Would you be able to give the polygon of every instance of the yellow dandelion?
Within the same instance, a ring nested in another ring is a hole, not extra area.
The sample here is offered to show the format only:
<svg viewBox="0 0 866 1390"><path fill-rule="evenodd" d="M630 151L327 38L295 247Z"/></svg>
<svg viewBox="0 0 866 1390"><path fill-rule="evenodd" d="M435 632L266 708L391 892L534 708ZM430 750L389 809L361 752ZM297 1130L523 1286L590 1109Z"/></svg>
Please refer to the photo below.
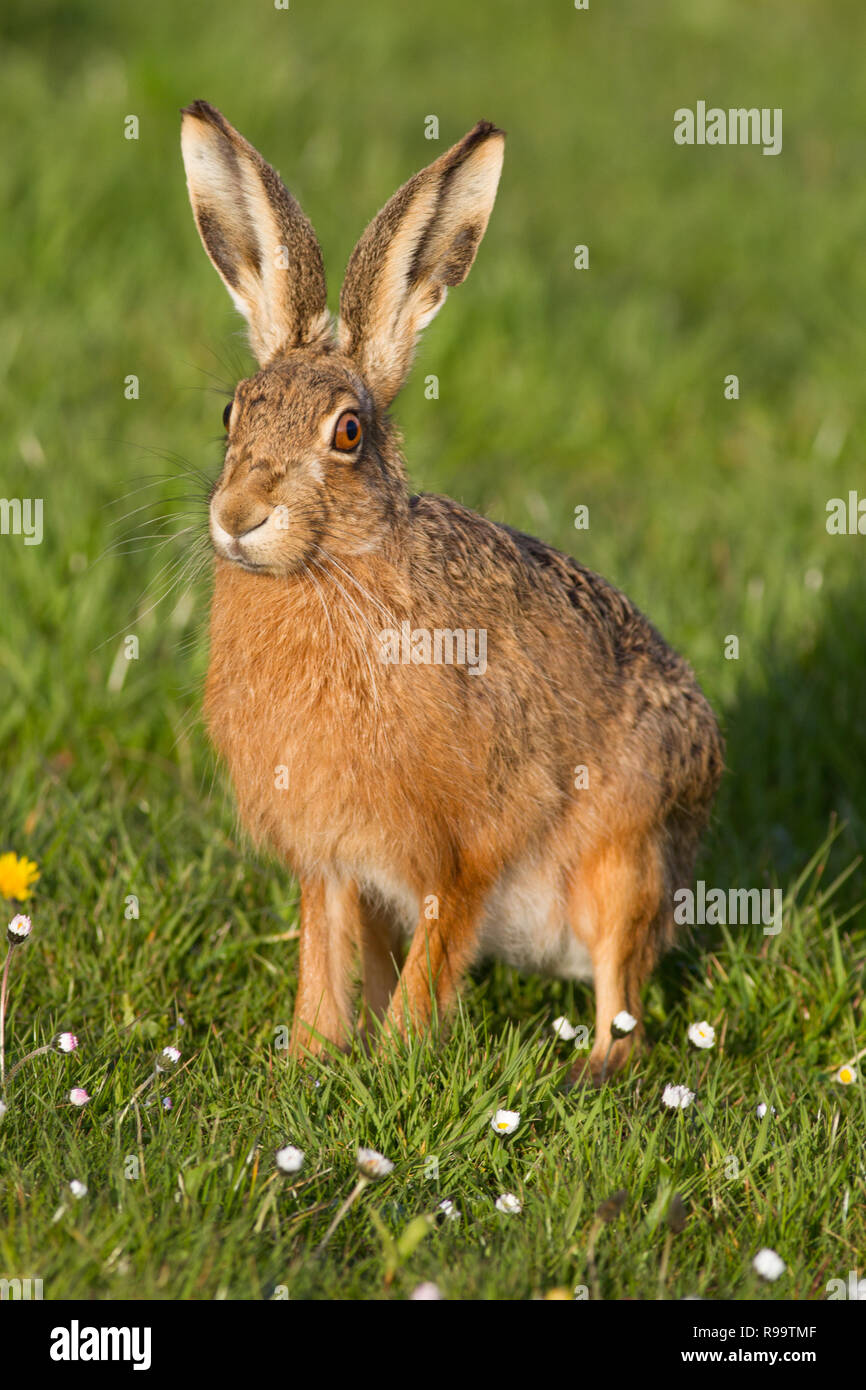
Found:
<svg viewBox="0 0 866 1390"><path fill-rule="evenodd" d="M24 902L32 895L32 887L40 876L37 864L12 852L8 852L0 855L0 896Z"/></svg>
<svg viewBox="0 0 866 1390"><path fill-rule="evenodd" d="M836 1080L843 1085L850 1085L856 1080L856 1071L853 1066L843 1065L836 1074Z"/></svg>

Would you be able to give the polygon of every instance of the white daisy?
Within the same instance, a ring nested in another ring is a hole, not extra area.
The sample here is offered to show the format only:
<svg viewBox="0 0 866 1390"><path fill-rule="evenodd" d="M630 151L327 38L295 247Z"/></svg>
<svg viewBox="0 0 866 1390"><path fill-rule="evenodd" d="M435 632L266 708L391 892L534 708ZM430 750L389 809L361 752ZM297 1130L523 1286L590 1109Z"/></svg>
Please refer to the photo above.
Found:
<svg viewBox="0 0 866 1390"><path fill-rule="evenodd" d="M511 1193L503 1193L496 1199L495 1206L498 1211L507 1214L519 1214L522 1210L522 1204L518 1197Z"/></svg>
<svg viewBox="0 0 866 1390"><path fill-rule="evenodd" d="M22 944L30 935L32 931L32 923L30 917L23 914L16 914L9 923L7 929L7 939L12 946Z"/></svg>
<svg viewBox="0 0 866 1390"><path fill-rule="evenodd" d="M171 1044L163 1048L156 1065L157 1072L161 1072L175 1068L180 1060L181 1054L180 1050Z"/></svg>
<svg viewBox="0 0 866 1390"><path fill-rule="evenodd" d="M618 1013L613 1019L611 1025L611 1032L614 1037L624 1037L631 1033L637 1025L637 1019L628 1012L624 1010Z"/></svg>
<svg viewBox="0 0 866 1390"><path fill-rule="evenodd" d="M669 1108L678 1108L685 1109L694 1099L696 1094L683 1085L667 1084L664 1089L662 1097L662 1103Z"/></svg>
<svg viewBox="0 0 866 1390"><path fill-rule="evenodd" d="M72 1179L69 1184L70 1191L75 1198L79 1200L85 1196L88 1190L86 1184L76 1179Z"/></svg>
<svg viewBox="0 0 866 1390"><path fill-rule="evenodd" d="M564 1041L572 1041L576 1036L577 1030L563 1015L554 1020L552 1026L555 1036Z"/></svg>
<svg viewBox="0 0 866 1390"><path fill-rule="evenodd" d="M301 1169L304 1159L304 1151L290 1145L279 1149L276 1154L276 1164L280 1171L286 1174L295 1174Z"/></svg>
<svg viewBox="0 0 866 1390"><path fill-rule="evenodd" d="M715 1041L715 1030L706 1020L689 1025L688 1034L689 1040L697 1047L703 1049L713 1048Z"/></svg>
<svg viewBox="0 0 866 1390"><path fill-rule="evenodd" d="M393 1171L394 1163L375 1150L364 1148L359 1148L357 1154L357 1165L362 1174L369 1179L378 1179L386 1176Z"/></svg>
<svg viewBox="0 0 866 1390"><path fill-rule="evenodd" d="M497 1134L504 1135L508 1135L514 1132L518 1127L520 1120L520 1113L507 1110L499 1109L496 1113L491 1121L491 1126Z"/></svg>
<svg viewBox="0 0 866 1390"><path fill-rule="evenodd" d="M409 1296L411 1301L437 1301L442 1300L443 1296L437 1285L431 1281L420 1283Z"/></svg>
<svg viewBox="0 0 866 1390"><path fill-rule="evenodd" d="M753 1259L753 1268L764 1280L774 1281L785 1272L786 1266L781 1257L774 1251L768 1248L762 1248Z"/></svg>

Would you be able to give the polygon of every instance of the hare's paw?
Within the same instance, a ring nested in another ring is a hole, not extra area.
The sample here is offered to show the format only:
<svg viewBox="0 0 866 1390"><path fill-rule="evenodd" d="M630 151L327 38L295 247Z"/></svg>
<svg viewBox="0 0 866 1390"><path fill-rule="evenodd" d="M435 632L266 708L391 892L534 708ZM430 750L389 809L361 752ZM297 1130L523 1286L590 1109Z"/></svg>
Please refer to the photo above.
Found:
<svg viewBox="0 0 866 1390"><path fill-rule="evenodd" d="M588 1057L581 1058L574 1063L569 1072L567 1088L571 1089L577 1086L592 1086L599 1088L630 1063L642 1051L642 1040L638 1037L630 1036L612 1041L610 1045L596 1046Z"/></svg>

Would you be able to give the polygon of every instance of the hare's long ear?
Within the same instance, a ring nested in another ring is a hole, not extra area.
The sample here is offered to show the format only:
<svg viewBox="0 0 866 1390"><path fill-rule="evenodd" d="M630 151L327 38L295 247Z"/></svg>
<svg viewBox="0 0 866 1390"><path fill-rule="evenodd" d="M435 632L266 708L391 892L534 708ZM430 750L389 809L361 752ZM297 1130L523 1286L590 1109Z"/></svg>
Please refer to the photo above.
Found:
<svg viewBox="0 0 866 1390"><path fill-rule="evenodd" d="M252 348L262 367L288 347L325 340L330 333L322 255L313 228L278 176L253 147L208 103L198 100L183 111L181 143L191 204L203 245L238 308L248 321Z"/></svg>
<svg viewBox="0 0 866 1390"><path fill-rule="evenodd" d="M406 183L390 200L366 230L350 258L340 298L339 342L341 349L356 360L379 405L385 408L394 398L408 373L417 336L442 305L448 288L465 280L492 210L503 160L504 133L488 122L480 122L462 140Z"/></svg>

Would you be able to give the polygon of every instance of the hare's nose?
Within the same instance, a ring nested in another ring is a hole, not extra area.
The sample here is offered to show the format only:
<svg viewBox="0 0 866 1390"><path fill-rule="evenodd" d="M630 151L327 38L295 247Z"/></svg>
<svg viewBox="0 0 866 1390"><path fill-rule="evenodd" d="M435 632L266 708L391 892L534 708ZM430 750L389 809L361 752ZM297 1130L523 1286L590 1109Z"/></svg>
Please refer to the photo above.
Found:
<svg viewBox="0 0 866 1390"><path fill-rule="evenodd" d="M266 514L260 521L248 526L243 530L234 532L236 540L240 541L244 540L257 530L264 526L268 519Z"/></svg>
<svg viewBox="0 0 866 1390"><path fill-rule="evenodd" d="M222 513L214 512L214 518L221 532L236 541L242 541L259 529L266 523L269 513L267 512L257 520L251 522L249 516L228 511Z"/></svg>

